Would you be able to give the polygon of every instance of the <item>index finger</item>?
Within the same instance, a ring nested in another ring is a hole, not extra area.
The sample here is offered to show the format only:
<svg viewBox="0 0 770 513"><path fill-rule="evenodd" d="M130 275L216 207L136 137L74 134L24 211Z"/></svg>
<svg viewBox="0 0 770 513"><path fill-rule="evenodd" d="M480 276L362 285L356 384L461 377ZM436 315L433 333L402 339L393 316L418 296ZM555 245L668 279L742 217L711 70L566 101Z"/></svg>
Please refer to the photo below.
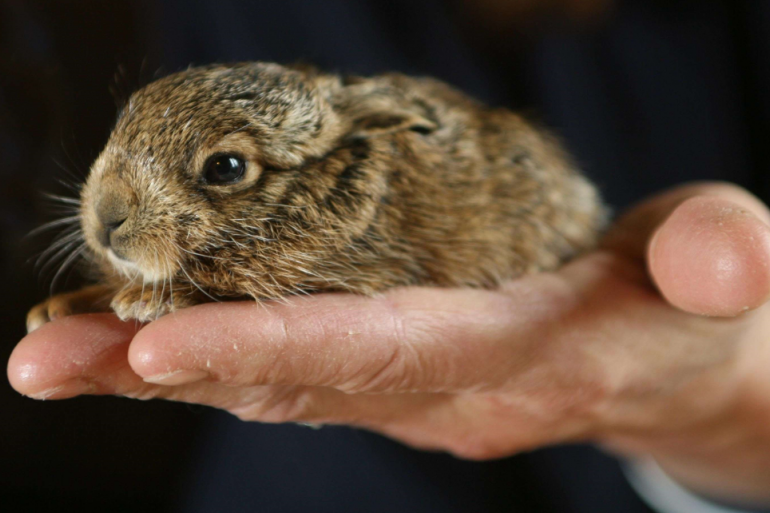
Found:
<svg viewBox="0 0 770 513"><path fill-rule="evenodd" d="M153 322L137 334L130 348L129 360L133 369L151 383L178 383L178 375L190 375L200 379L199 371L204 371L214 380L236 385L295 384L333 387L345 391L366 392L423 391L442 392L477 389L480 382L495 388L510 378L513 365L526 365L540 343L535 333L571 304L567 283L557 277L544 275L525 279L512 291L459 290L426 288L412 288L393 291L378 298L328 294L294 299L287 304L258 305L253 303L205 304L181 311Z"/></svg>

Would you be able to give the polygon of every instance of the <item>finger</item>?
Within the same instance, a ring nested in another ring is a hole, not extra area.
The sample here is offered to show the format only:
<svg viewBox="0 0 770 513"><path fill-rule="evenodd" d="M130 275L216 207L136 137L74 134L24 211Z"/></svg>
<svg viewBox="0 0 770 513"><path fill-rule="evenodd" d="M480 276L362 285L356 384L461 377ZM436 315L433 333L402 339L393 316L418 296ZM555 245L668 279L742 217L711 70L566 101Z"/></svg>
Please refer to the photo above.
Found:
<svg viewBox="0 0 770 513"><path fill-rule="evenodd" d="M145 327L136 337L128 353L132 368L151 382L173 382L174 386L156 386L150 390L164 398L197 402L227 409L244 419L274 422L296 421L349 424L366 427L419 447L448 450L468 458L489 458L542 445L584 438L594 425L593 413L580 411L593 401L594 365L577 372L564 372L565 367L580 366L574 350L561 351L555 363L544 335L560 315L558 309L569 310L574 299L563 291L558 277L544 276L507 285L505 294L487 291L424 289L400 290L376 299L345 295L318 295L268 307L247 303L207 304L176 312ZM518 391L501 401L497 393L483 394L511 380ZM493 417L500 432L486 424ZM586 274L578 269L569 273L585 278ZM591 375L589 383L583 382L582 374ZM458 390L475 393L450 394ZM186 383L180 376L194 379Z"/></svg>
<svg viewBox="0 0 770 513"><path fill-rule="evenodd" d="M657 288L670 304L691 313L714 316L733 316L764 304L770 295L770 213L761 201L746 191L733 185L717 183L704 183L681 187L648 200L621 217L606 236L603 245L633 258L645 261Z"/></svg>
<svg viewBox="0 0 770 513"><path fill-rule="evenodd" d="M654 196L624 213L613 225L603 239L602 246L643 261L647 256L649 242L656 231L678 206L688 199L703 196L717 197L737 204L752 213L765 224L770 224L770 213L765 205L757 198L744 189L728 183L703 182L684 185Z"/></svg>
<svg viewBox="0 0 770 513"><path fill-rule="evenodd" d="M245 419L276 422L293 421L324 422L344 422L364 416L374 423L378 419L384 420L396 410L393 399L388 399L391 407L383 408L380 399L351 396L334 390L306 387L263 387L237 388L203 381L189 385L172 387L148 384L135 374L128 364L127 355L129 345L138 328L134 323L121 321L111 314L99 314L68 317L45 325L23 339L14 350L8 363L8 376L12 386L20 393L37 399L63 399L82 394L112 394L145 399L159 397L192 403L203 404L225 409ZM402 410L411 404L429 407L426 398L415 395L414 400L399 402L398 409Z"/></svg>
<svg viewBox="0 0 770 513"><path fill-rule="evenodd" d="M39 399L64 399L84 394L97 395L108 394L141 399L158 398L210 406L226 410L244 420L268 422L305 422L321 424L349 424L373 429L419 447L434 449L459 449L461 440L468 440L467 424L458 421L450 396L421 394L391 395L350 395L330 388L281 386L232 387L205 381L179 386L164 386L148 384L133 372L126 358L129 344L137 328L136 324L120 322L113 314L73 316L47 324L22 340L12 354L8 367L8 377L13 387L22 394Z"/></svg>
<svg viewBox="0 0 770 513"><path fill-rule="evenodd" d="M21 393L37 399L65 398L96 391L96 384L91 378L96 369L107 380L121 368L128 368L126 357L129 343L140 327L134 323L122 323L113 314L91 314L63 318L46 324L28 335L16 346L9 360L7 370L9 380L14 389ZM142 381L132 372L134 380Z"/></svg>
<svg viewBox="0 0 770 513"><path fill-rule="evenodd" d="M558 289L566 287L557 276L530 277L517 286L518 293L497 291L430 289L413 288L393 291L379 298L367 298L349 295L322 295L292 299L289 304L262 306L249 302L199 305L162 318L150 324L137 334L128 355L132 368L150 383L176 384L202 378L200 372L217 381L234 385L305 385L334 387L344 391L371 392L419 391L444 392L473 389L478 391L479 383L486 383L490 390L510 378L512 361L518 365L531 356L540 340L532 333L548 323L560 310L569 306L568 295Z"/></svg>
<svg viewBox="0 0 770 513"><path fill-rule="evenodd" d="M770 295L770 229L752 209L755 200L751 197L734 196L727 199L717 194L695 197L682 202L655 232L648 248L648 268L659 290L669 303L687 312L712 316L734 316L764 304Z"/></svg>

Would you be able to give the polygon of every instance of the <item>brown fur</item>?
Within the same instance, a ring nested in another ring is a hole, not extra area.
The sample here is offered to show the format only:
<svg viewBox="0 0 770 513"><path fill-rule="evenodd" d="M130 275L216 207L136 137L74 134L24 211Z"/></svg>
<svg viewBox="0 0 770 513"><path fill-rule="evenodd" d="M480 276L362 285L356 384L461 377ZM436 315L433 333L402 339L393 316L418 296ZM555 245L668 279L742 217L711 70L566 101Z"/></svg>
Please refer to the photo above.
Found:
<svg viewBox="0 0 770 513"><path fill-rule="evenodd" d="M368 78L339 76L263 63L195 67L159 80L136 92L121 113L106 147L94 164L81 196L80 220L90 259L102 270L103 293L113 296L112 307L121 317L148 320L178 308L216 298L249 297L262 300L315 291L344 291L369 295L394 286L492 287L521 275L551 269L594 244L606 215L595 190L578 172L553 138L510 111L485 107L437 80L392 74ZM218 152L239 154L248 163L244 180L232 185L209 185L200 178L207 157ZM105 219L128 217L113 235L113 249L131 264L110 257L98 237ZM51 318L50 301L30 313L33 328Z"/></svg>

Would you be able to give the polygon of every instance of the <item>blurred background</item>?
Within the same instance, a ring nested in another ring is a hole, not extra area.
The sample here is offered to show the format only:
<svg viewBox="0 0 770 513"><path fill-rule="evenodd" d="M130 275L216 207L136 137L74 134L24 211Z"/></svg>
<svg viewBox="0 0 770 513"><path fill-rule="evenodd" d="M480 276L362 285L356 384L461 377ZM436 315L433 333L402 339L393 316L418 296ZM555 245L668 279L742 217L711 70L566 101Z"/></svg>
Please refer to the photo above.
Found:
<svg viewBox="0 0 770 513"><path fill-rule="evenodd" d="M737 182L768 199L768 121L770 117L770 2L759 0L281 0L157 0L0 0L0 320L0 355L4 361L23 334L26 310L49 294L52 273L36 272L33 262L55 234L25 237L30 230L58 214L42 193L72 194L64 184L82 180L107 138L119 104L131 92L155 78L194 64L243 60L306 61L330 70L368 74L391 70L436 76L487 102L518 109L554 128L616 209L663 188L689 179L722 179ZM246 493L224 477L231 470L258 466L246 457L228 457L250 444L250 453L282 461L278 471L297 479L297 489L284 489L267 463L244 499L265 505L263 511L303 511L299 501L291 507L270 502L269 490L316 497L317 511L358 511L344 499L350 491L383 496L383 510L405 503L417 511L508 511L513 502L538 505L521 511L647 511L620 506L632 495L612 459L586 447L551 449L487 464L459 462L443 455L421 455L373 435L322 430L319 434L304 428L243 425L211 410L158 401L145 403L126 399L85 397L61 402L38 402L19 396L6 384L0 385L0 511L195 511L191 504L213 504L217 495ZM407 462L398 479L372 487L365 456L346 457L349 447L338 440L350 436L372 449L372 454L396 453ZM433 490L433 502L418 505L396 492L412 486ZM587 487L602 506L582 509L573 497ZM54 292L77 287L79 277L64 273ZM325 481L330 473L344 476L330 485ZM319 441L324 450L306 449Z"/></svg>

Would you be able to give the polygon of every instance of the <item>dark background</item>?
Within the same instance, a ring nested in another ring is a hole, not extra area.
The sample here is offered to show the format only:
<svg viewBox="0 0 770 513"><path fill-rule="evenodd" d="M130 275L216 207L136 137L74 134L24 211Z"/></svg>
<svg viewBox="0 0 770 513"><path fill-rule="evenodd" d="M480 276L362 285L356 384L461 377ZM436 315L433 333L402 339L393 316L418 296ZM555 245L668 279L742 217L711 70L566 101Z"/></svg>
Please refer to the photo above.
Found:
<svg viewBox="0 0 770 513"><path fill-rule="evenodd" d="M517 108L555 128L612 205L619 209L655 191L693 178L737 181L767 199L768 125L770 118L770 3L762 0L681 0L594 2L608 7L583 14L566 9L485 11L472 2L429 0L138 1L0 0L0 355L4 361L23 334L25 312L49 293L51 273L41 275L33 266L34 256L47 246L51 236L24 238L25 233L57 214L40 192L69 193L59 181L81 181L109 134L119 100L153 78L195 64L236 60L308 61L332 70L368 73L390 70L437 76L490 103ZM446 456L419 454L372 435L336 428L313 431L304 428L246 425L209 410L177 404L88 397L59 402L34 402L0 384L0 511L170 511L178 508L215 512L220 501L241 512L246 502L259 511L466 511L643 511L611 459L585 447L552 449L488 464L460 462ZM77 275L65 275L56 292L79 285Z"/></svg>

